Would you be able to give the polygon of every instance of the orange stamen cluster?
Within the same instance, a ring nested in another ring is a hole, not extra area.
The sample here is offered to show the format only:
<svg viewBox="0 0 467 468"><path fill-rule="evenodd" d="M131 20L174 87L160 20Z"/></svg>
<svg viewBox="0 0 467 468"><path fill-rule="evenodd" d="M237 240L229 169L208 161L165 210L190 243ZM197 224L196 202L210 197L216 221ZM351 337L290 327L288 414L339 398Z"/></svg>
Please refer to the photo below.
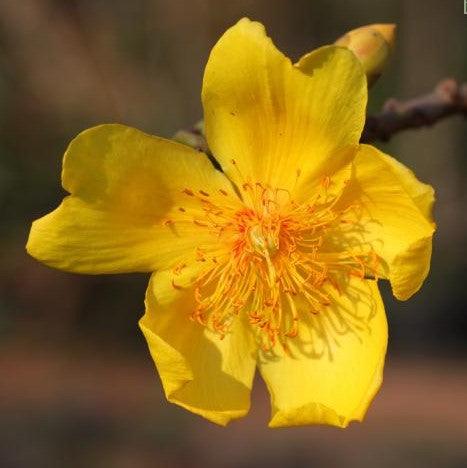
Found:
<svg viewBox="0 0 467 468"><path fill-rule="evenodd" d="M202 264L201 272L193 283L196 306L190 317L224 337L237 316L245 314L250 324L260 331L261 343L264 349L270 349L278 342L286 348L285 339L297 336L303 313L319 314L332 302L329 287L340 293L342 279L349 275L364 278L367 274L376 275L378 257L370 250L356 253L352 247L332 249L324 245L332 233L341 230L355 229L358 207L336 208L337 199L327 194L330 179L326 177L313 199L306 203L295 203L288 191L267 186L259 182L243 184L240 191L243 202L239 202L237 196L222 190L215 197L204 191L183 190L185 195L196 200L202 210L187 210L181 207L179 222L191 222L213 234L213 245L199 246L194 259ZM178 276L186 265L181 263L173 269L174 276ZM173 288L180 287L173 281Z"/></svg>

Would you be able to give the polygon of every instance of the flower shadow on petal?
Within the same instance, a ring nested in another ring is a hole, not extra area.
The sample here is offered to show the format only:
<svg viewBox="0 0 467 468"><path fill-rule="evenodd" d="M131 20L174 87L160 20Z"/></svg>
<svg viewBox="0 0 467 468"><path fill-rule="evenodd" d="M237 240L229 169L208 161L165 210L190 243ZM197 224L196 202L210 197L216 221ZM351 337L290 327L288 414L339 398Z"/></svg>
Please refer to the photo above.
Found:
<svg viewBox="0 0 467 468"><path fill-rule="evenodd" d="M274 354L263 353L259 364L261 373L271 395L272 413L270 427L316 424L328 424L344 428L353 420L362 420L369 403L381 384L387 340L387 325L383 305L375 282L350 276L340 296L335 290L332 303L315 315L302 309L303 322L298 335L286 343L288 351L284 353L278 346Z"/></svg>
<svg viewBox="0 0 467 468"><path fill-rule="evenodd" d="M370 281L364 280L349 281L342 278L340 282L341 292L333 291L332 302L321 311L316 313L311 312L301 305L297 299L297 307L299 311L301 324L298 336L287 341L287 353L293 358L325 359L332 362L336 351L344 345L343 340L347 342L350 335L355 342L360 342L364 347L366 339L372 334L372 322L378 310L378 298L375 297L374 292L370 285ZM272 352L260 352L262 361L281 359L281 356ZM330 290L330 286L326 289Z"/></svg>
<svg viewBox="0 0 467 468"><path fill-rule="evenodd" d="M246 356L238 328L221 340L204 326L189 319L194 300L192 289L176 291L176 299L167 304L164 300L160 301L149 291L147 301L151 311L142 318L140 325L145 336L162 381L167 399L218 424L225 425L232 419L245 415L249 410L251 385L254 373L255 363L255 356Z"/></svg>
<svg viewBox="0 0 467 468"><path fill-rule="evenodd" d="M193 380L187 381L176 390L167 395L168 400L205 417L216 423L225 424L232 419L243 416L249 411L250 403L250 388L222 370L224 362L221 353L210 341L203 337L198 341L198 346L203 349L203 354L206 360L190 361Z"/></svg>

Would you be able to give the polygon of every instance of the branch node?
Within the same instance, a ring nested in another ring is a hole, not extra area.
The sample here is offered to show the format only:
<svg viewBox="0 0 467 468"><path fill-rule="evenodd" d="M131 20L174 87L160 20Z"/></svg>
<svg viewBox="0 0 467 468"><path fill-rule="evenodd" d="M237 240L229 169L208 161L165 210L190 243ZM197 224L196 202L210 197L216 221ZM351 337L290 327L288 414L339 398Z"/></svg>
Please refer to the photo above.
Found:
<svg viewBox="0 0 467 468"><path fill-rule="evenodd" d="M455 80L450 77L439 82L431 93L405 101L401 101L393 98L387 100L379 114L368 116L364 130L362 134L361 142L387 141L396 133L407 129L433 125L440 120L451 115L460 114L467 118L467 82L461 85Z"/></svg>

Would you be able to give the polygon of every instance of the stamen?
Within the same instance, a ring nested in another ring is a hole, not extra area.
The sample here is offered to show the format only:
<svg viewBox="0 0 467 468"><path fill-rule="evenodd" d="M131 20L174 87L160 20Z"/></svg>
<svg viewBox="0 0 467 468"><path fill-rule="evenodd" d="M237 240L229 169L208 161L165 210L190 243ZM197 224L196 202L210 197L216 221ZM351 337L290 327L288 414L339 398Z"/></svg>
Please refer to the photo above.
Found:
<svg viewBox="0 0 467 468"><path fill-rule="evenodd" d="M182 287L176 284L173 278L172 281L172 287L177 290L181 290L182 288Z"/></svg>
<svg viewBox="0 0 467 468"><path fill-rule="evenodd" d="M244 179L234 158L232 163L238 173L244 197L241 205L222 188L211 197L208 192L186 188L182 191L199 203L199 208L178 207L182 221L193 223L213 236L213 244L197 248L194 254L195 261L203 264L203 270L195 280L194 293L196 305L189 318L208 327L222 339L228 334L231 324L241 314L246 314L249 322L257 332L263 350L272 350L277 343L288 353L287 340L300 336L300 325L307 318L326 313L326 309L332 302L332 291L342 294L341 278L353 276L363 279L371 275L377 279L378 257L372 249L356 251L351 245L347 247L339 241L333 250L333 236L359 234L359 207L354 204L337 209L338 198L326 193L332 181L328 176L322 178L320 191L306 203L298 203L293 198L294 190L270 186L262 182ZM173 276L179 276L187 266L184 261L173 268ZM182 289L173 279L172 286L176 289ZM302 171L297 169L296 184ZM163 223L174 223L167 219Z"/></svg>

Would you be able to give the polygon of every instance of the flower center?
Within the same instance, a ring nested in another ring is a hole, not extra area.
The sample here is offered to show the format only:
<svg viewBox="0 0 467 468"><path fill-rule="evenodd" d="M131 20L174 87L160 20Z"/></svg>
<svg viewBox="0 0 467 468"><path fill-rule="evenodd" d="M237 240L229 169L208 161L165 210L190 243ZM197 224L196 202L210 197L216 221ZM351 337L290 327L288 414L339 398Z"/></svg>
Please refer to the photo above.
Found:
<svg viewBox="0 0 467 468"><path fill-rule="evenodd" d="M241 191L243 206L225 192L219 201L205 192L195 193L187 188L184 193L199 200L203 216L187 214L189 220L206 229L214 235L212 244L199 247L196 253L196 261L201 262L201 272L194 282L195 309L190 317L208 327L223 337L240 314L246 314L249 322L258 332L259 339L264 349L270 349L278 342L286 349L286 340L298 335L300 319L304 321L306 314L320 314L331 302L330 287L340 293L342 280L347 274L364 278L366 274L375 274L377 257L373 253L350 241L353 232L358 230L356 206L337 207L337 200L327 195L325 190L318 190L314 198L307 203L296 203L284 189L274 189L257 182L244 184ZM174 275L180 274L178 265L174 270Z"/></svg>
<svg viewBox="0 0 467 468"><path fill-rule="evenodd" d="M266 255L270 257L275 255L279 249L279 239L277 233L271 232L263 226L259 224L252 226L249 232L250 240L253 248L258 254Z"/></svg>

